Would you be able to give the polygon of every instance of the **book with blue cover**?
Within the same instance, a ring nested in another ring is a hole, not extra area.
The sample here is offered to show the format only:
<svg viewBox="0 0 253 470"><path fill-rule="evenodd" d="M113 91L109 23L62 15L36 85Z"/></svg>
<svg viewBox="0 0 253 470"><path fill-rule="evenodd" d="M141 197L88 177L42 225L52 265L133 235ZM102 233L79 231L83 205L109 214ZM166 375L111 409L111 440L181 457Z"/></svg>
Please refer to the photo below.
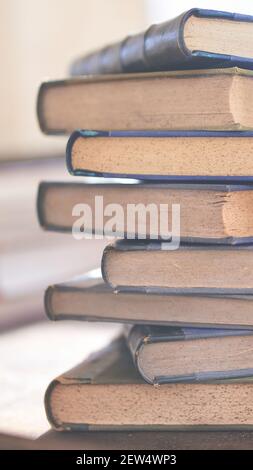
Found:
<svg viewBox="0 0 253 470"><path fill-rule="evenodd" d="M106 131L80 130L73 133L69 140L66 152L67 166L70 173L79 176L134 178L154 181L158 180L186 182L192 181L199 182L209 182L232 183L253 181L253 165L252 161L253 135L252 131L155 131Z"/></svg>
<svg viewBox="0 0 253 470"><path fill-rule="evenodd" d="M126 326L125 332L131 353L136 366L142 377L148 382L154 384L162 384L176 382L196 382L222 379L241 378L253 375L253 354L252 350L253 338L253 331L247 330L242 330L206 328L193 328L181 327L175 328L145 325Z"/></svg>

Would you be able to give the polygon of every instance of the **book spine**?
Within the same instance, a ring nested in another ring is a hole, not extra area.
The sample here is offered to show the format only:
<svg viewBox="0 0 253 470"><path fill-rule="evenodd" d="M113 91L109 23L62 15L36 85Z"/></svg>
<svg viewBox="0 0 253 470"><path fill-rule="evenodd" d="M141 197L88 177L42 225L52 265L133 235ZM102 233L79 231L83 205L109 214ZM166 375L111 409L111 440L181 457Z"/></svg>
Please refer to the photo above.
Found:
<svg viewBox="0 0 253 470"><path fill-rule="evenodd" d="M147 71L168 69L168 66L175 67L185 64L191 53L185 46L183 38L183 27L186 20L193 14L197 12L197 9L192 9L169 21L157 25L153 25L146 31L136 35L130 36L119 42L87 55L75 61L72 65L70 71L71 75L75 76L80 75L117 73L132 72L143 72Z"/></svg>
<svg viewBox="0 0 253 470"><path fill-rule="evenodd" d="M60 382L56 379L49 384L44 397L44 405L47 418L52 427L56 430L61 430L65 429L60 423L59 424L55 418L51 405L51 397L53 392L55 388L59 383Z"/></svg>
<svg viewBox="0 0 253 470"><path fill-rule="evenodd" d="M222 67L230 67L235 65L244 68L253 68L253 60L246 58L222 54L218 54L202 51L195 51L191 52L186 46L184 40L184 27L185 23L191 15L210 18L223 18L233 21L242 21L253 22L252 16L214 10L209 10L194 8L183 13L177 17L166 22L153 25L144 32L131 36L129 36L120 42L110 45L95 52L84 56L74 61L70 69L71 76L98 74L105 74L130 73L164 70L195 68Z"/></svg>
<svg viewBox="0 0 253 470"><path fill-rule="evenodd" d="M180 327L167 327L167 336L161 336L162 329L156 328L156 333L154 333L154 329L149 325L138 325L130 327L126 327L125 330L126 342L132 356L135 366L142 377L147 383L156 384L160 383L156 379L150 376L146 375L140 364L139 359L139 355L142 348L145 348L145 344L151 343L169 341L183 341L187 338L185 338L184 330Z"/></svg>
<svg viewBox="0 0 253 470"><path fill-rule="evenodd" d="M58 319L57 316L55 316L52 306L52 298L54 294L55 288L55 286L49 286L46 290L44 296L44 309L47 316L50 321L55 321Z"/></svg>
<svg viewBox="0 0 253 470"><path fill-rule="evenodd" d="M101 263L101 269L102 277L105 283L109 286L113 288L115 287L111 284L110 279L108 274L107 265L107 260L109 255L110 257L110 253L115 250L114 245L115 244L111 244L106 246L103 252Z"/></svg>

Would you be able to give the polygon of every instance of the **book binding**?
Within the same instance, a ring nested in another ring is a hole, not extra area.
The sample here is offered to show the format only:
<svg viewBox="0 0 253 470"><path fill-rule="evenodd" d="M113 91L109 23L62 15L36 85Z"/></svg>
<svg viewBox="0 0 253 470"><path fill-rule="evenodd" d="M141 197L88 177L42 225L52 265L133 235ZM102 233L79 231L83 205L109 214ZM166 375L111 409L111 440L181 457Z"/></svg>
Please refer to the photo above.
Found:
<svg viewBox="0 0 253 470"><path fill-rule="evenodd" d="M128 73L152 71L194 68L223 67L230 67L235 65L244 68L253 68L253 60L250 58L207 52L201 50L191 51L187 48L183 36L185 23L192 15L204 18L219 18L232 21L249 22L253 22L253 16L207 9L193 8L166 22L150 26L146 31L126 38L120 42L105 47L100 50L77 59L72 65L70 69L70 74L74 76L79 75L118 73Z"/></svg>

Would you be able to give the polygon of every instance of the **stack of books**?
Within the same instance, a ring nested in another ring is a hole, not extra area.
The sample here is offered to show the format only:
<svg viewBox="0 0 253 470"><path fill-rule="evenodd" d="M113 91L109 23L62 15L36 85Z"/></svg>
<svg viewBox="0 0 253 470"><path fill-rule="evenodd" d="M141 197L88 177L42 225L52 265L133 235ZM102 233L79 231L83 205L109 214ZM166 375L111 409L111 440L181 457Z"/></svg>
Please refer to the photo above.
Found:
<svg viewBox="0 0 253 470"><path fill-rule="evenodd" d="M38 209L40 223L47 230L70 232L82 243L81 238L107 236L121 239L105 248L102 261L103 280L87 275L69 282L48 287L45 300L48 316L53 320L113 321L125 324L122 336L83 363L52 382L46 393L46 409L50 421L56 429L78 430L119 429L137 430L144 429L251 427L253 423L252 395L253 391L253 237L253 110L253 25L253 17L241 15L194 9L169 22L151 27L147 33L135 36L75 62L71 71L88 75L61 81L43 83L39 91L38 108L41 129L48 134L72 133L67 146L67 165L71 174L104 177L102 184L70 183L42 183L39 188ZM109 177L132 178L126 184L103 181Z"/></svg>

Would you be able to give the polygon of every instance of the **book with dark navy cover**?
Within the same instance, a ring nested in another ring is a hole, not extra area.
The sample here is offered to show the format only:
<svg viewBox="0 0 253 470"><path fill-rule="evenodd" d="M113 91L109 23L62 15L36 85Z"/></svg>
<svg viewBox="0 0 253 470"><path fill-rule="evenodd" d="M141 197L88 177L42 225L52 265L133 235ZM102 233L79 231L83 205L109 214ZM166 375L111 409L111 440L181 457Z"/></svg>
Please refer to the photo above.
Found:
<svg viewBox="0 0 253 470"><path fill-rule="evenodd" d="M154 376L152 372L153 363L151 369L147 366L143 368L143 358L140 362L140 351L144 357L146 346L156 343L161 346L161 352L163 349L163 344L170 342L178 342L180 352L183 350L183 341L193 341L203 339L207 341L212 338L219 338L219 342L216 346L216 351L220 344L222 348L222 340L227 337L235 337L252 336L253 331L217 328L206 327L202 328L188 327L164 327L152 325L141 325L129 326L125 326L125 334L128 346L132 355L136 367L143 378L148 382L154 384L161 384L177 382L190 382L221 379L229 379L247 377L253 375L253 367L239 368L236 366L232 369L226 370L218 369L219 361L217 364L217 370L209 370L209 365L207 361L205 370L197 370L183 375L179 373L171 375L164 373L158 376ZM162 364L166 368L166 357L163 357ZM237 350L231 352L231 357L234 354L236 360ZM167 361L174 361L170 356ZM189 363L192 359L188 357ZM175 363L177 359L175 356ZM193 365L193 371L195 366Z"/></svg>
<svg viewBox="0 0 253 470"><path fill-rule="evenodd" d="M166 248L166 243L160 241L138 240L126 240L120 239L113 243L106 246L104 250L101 265L102 276L105 282L110 286L119 291L125 292L129 291L157 293L158 294L172 294L218 295L253 295L253 287L193 287L184 286L184 287L161 286L145 285L142 279L136 278L139 283L135 285L121 284L116 281L112 283L110 268L108 271L108 261L112 252L130 252L139 251L146 252L147 256L153 251L162 251L165 255L168 251L170 247ZM200 242L195 244L182 241L177 249L170 252L178 250L183 251L194 251L203 250L207 252L214 252L219 251L221 254L227 252L232 254L245 251L248 252L249 257L252 256L253 246L250 242L249 244L233 246L225 244L207 244ZM122 265L122 272L124 272L125 267ZM221 263L221 269L225 270ZM168 270L171 268L168 263ZM246 265L244 269L249 269ZM196 265L197 267L197 258Z"/></svg>
<svg viewBox="0 0 253 470"><path fill-rule="evenodd" d="M168 21L150 26L145 32L130 36L115 44L109 45L99 50L76 59L71 66L70 71L71 75L80 75L116 73L128 73L154 71L166 70L217 67L225 67L238 66L242 68L253 68L253 59L225 54L214 53L209 51L199 50L191 50L186 46L184 38L184 27L187 20L192 16L201 18L220 19L236 22L253 22L253 17L249 15L208 9L193 8Z"/></svg>
<svg viewBox="0 0 253 470"><path fill-rule="evenodd" d="M73 168L72 161L72 149L77 139L82 138L98 138L102 137L111 139L116 138L162 138L166 139L171 138L187 138L192 139L200 137L219 138L225 137L229 138L253 138L253 131L207 131L203 130L193 131L181 130L175 131L163 130L159 131L139 130L116 130L112 131L90 130L77 130L72 133L68 141L66 149L66 163L68 171L71 175L78 176L112 178L127 178L148 181L178 182L189 183L195 182L196 183L239 184L245 184L253 182L253 167L252 170L252 176L226 176L190 175L170 175L118 173L97 172L93 172L87 169L79 168Z"/></svg>

